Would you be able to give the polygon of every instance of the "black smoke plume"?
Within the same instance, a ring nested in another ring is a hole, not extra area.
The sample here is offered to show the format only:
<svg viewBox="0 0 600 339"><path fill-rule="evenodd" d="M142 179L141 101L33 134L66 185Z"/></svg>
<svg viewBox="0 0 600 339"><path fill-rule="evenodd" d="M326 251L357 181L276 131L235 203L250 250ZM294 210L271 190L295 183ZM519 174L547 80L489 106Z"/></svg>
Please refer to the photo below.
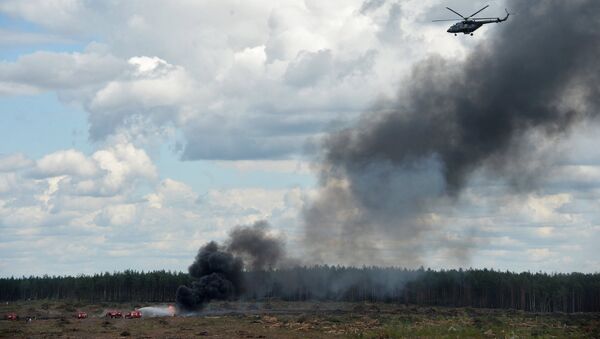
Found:
<svg viewBox="0 0 600 339"><path fill-rule="evenodd" d="M492 180L503 180L516 189L534 188L533 178L542 176L546 162L551 161L541 150L568 132L575 123L598 115L600 104L600 0L560 0L530 1L507 1L509 9L517 13L505 23L490 27L490 33L463 61L447 60L434 55L416 65L395 101L381 103L349 127L329 135L324 140L319 162L320 186L318 197L305 210L306 242L316 260L357 264L378 264L410 265L419 264L425 250L432 247L446 247L452 257L467 259L470 239L439 242L431 239L431 234L439 231L434 212L445 204L449 207L476 173Z"/></svg>
<svg viewBox="0 0 600 339"><path fill-rule="evenodd" d="M251 226L239 227L234 228L230 233L230 239L227 245L228 251L242 257L249 268L253 270L273 269L285 256L285 246L282 238L274 236L268 233L269 225L266 221L260 221Z"/></svg>
<svg viewBox="0 0 600 339"><path fill-rule="evenodd" d="M179 287L176 294L176 299L178 307L186 311L193 311L199 309L206 303L212 300L226 300L238 296L242 290L242 275L243 263L241 259L235 257L231 254L226 252L215 242L209 242L199 250L194 262L189 268L190 277L194 280L191 288L184 286Z"/></svg>
<svg viewBox="0 0 600 339"><path fill-rule="evenodd" d="M200 248L193 264L188 267L189 274L193 281L191 287L185 286L180 286L176 293L177 308L184 312L199 311L204 305L212 300L228 300L238 298L244 291L243 271L245 266L253 270L262 270L266 268L274 268L284 257L285 252L283 240L269 233L269 224L264 221L260 221L250 226L238 226L231 231L225 246L220 245L215 242L210 242Z"/></svg>

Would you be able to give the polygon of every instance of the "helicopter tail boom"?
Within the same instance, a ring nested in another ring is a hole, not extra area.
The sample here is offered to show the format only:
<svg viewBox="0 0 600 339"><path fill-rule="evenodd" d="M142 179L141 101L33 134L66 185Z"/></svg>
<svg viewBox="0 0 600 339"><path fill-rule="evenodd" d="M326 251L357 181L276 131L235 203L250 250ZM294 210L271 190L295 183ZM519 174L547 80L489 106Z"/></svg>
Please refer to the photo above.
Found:
<svg viewBox="0 0 600 339"><path fill-rule="evenodd" d="M510 15L510 14L507 9L506 11L507 15L503 18L476 18L470 19L476 22L481 24L498 23L502 22L507 21Z"/></svg>

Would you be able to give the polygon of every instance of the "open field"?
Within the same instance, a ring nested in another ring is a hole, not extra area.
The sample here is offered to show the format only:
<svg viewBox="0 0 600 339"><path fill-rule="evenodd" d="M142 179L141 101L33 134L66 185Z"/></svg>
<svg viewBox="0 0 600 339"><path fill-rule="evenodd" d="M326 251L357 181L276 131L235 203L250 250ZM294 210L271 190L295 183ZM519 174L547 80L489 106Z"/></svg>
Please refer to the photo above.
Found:
<svg viewBox="0 0 600 339"><path fill-rule="evenodd" d="M233 302L212 303L201 315L186 317L173 317L130 319L107 319L102 316L107 309L117 309L126 312L136 307L147 306L151 304L116 304L102 303L91 305L75 302L29 301L0 305L2 316L8 312L17 312L21 318L17 321L0 320L0 336L29 338L64 337L78 338L85 337L115 338L120 337L149 338L153 337L170 338L210 337L217 338L314 338L337 337L365 338L428 337L505 337L509 338L524 337L596 337L600 337L600 314L536 314L505 310L491 310L464 308L418 307L390 304L286 302L276 301L265 303ZM85 311L90 315L88 319L79 320L75 318L76 311ZM26 317L36 318L27 323Z"/></svg>

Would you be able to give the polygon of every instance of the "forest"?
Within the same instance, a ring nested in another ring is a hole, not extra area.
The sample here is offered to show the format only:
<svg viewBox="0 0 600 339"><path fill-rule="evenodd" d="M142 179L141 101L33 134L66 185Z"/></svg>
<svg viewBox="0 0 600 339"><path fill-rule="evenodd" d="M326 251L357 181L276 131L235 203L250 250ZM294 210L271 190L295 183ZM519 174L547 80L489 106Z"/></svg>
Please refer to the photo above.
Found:
<svg viewBox="0 0 600 339"><path fill-rule="evenodd" d="M276 299L292 301L318 300L322 301L385 302L413 305L512 309L533 312L600 312L600 273L588 274L579 273L555 274L525 272L521 273L504 272L485 269L451 270L410 269L371 267L356 267L326 266L298 267L277 270L244 272L244 290L239 293L244 300L266 301ZM0 302L8 301L44 299L66 299L92 303L101 302L173 302L178 286L191 284L191 279L187 273L165 271L143 272L128 270L121 272L76 276L56 276L0 278Z"/></svg>

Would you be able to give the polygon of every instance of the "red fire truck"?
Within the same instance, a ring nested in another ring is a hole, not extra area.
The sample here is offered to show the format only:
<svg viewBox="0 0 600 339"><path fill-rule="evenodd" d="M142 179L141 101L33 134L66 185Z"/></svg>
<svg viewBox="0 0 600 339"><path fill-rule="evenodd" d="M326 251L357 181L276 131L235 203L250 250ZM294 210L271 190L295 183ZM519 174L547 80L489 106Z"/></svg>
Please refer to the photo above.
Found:
<svg viewBox="0 0 600 339"><path fill-rule="evenodd" d="M106 313L105 317L116 318L122 318L123 316L121 312L120 311L112 310Z"/></svg>
<svg viewBox="0 0 600 339"><path fill-rule="evenodd" d="M125 318L131 319L136 318L140 318L142 317L142 313L138 310L133 310L135 311L128 312L125 316Z"/></svg>
<svg viewBox="0 0 600 339"><path fill-rule="evenodd" d="M5 319L8 320L17 320L19 319L18 314L10 312L12 313L8 313L5 315Z"/></svg>

